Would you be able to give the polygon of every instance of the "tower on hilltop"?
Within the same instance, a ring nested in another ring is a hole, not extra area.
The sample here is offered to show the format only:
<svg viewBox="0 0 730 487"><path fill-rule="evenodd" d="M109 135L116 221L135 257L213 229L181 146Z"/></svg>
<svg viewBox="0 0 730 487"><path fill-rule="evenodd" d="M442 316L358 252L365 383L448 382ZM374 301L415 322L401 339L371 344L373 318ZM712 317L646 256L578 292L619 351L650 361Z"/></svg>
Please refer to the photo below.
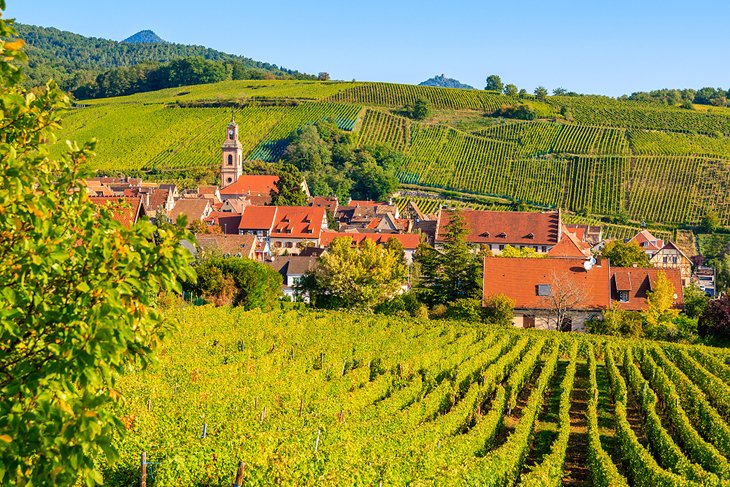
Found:
<svg viewBox="0 0 730 487"><path fill-rule="evenodd" d="M242 173L242 146L238 137L238 126L235 122L233 114L231 120L226 129L226 139L222 146L221 186L224 188L236 182Z"/></svg>

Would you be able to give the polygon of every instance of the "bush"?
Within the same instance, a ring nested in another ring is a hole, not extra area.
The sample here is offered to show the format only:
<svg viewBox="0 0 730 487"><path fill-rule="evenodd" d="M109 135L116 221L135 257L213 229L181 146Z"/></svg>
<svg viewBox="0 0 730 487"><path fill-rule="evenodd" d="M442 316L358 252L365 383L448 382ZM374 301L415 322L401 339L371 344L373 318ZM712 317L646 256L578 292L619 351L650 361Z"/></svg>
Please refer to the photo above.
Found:
<svg viewBox="0 0 730 487"><path fill-rule="evenodd" d="M281 293L282 276L270 267L258 262L244 258L225 258L216 257L199 260L194 267L198 277L197 282L187 289L218 305L230 304L236 306L241 306L248 310L255 308L270 309L276 304Z"/></svg>
<svg viewBox="0 0 730 487"><path fill-rule="evenodd" d="M429 316L432 319L440 319L445 317L448 309L446 305L441 304L437 304L430 309Z"/></svg>
<svg viewBox="0 0 730 487"><path fill-rule="evenodd" d="M445 314L445 317L452 319L465 321L476 322L482 321L482 311L481 300L474 298L462 298L449 303L448 307Z"/></svg>
<svg viewBox="0 0 730 487"><path fill-rule="evenodd" d="M514 311L515 301L504 294L500 294L489 297L486 301L483 313L483 322L505 326L511 326L514 315Z"/></svg>

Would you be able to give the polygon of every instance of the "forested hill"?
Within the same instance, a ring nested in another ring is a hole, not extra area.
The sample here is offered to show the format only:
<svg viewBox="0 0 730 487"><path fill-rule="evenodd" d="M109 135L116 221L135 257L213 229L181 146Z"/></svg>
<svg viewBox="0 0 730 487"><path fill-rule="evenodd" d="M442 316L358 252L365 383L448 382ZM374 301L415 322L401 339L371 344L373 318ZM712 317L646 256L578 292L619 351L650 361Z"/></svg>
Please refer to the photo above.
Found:
<svg viewBox="0 0 730 487"><path fill-rule="evenodd" d="M178 59L197 57L207 60L228 63L231 69L240 68L257 71L261 78L268 73L269 77L288 78L308 77L296 71L282 68L274 64L256 61L247 57L234 55L201 46L170 43L139 43L121 42L98 38L92 38L61 30L17 23L16 26L21 38L26 41L26 49L29 59L29 64L25 71L27 85L32 86L44 84L48 79L53 78L66 90L71 91L86 83L94 81L97 75L114 68L134 66L147 63L163 63Z"/></svg>

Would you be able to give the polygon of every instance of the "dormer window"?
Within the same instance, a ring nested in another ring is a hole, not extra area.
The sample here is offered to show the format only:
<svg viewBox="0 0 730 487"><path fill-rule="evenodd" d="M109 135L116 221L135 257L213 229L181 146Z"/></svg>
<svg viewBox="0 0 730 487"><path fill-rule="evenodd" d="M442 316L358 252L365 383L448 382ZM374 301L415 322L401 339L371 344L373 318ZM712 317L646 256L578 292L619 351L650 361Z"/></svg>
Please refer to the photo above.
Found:
<svg viewBox="0 0 730 487"><path fill-rule="evenodd" d="M545 297L549 297L551 294L551 286L548 284L538 284L537 289L537 296Z"/></svg>
<svg viewBox="0 0 730 487"><path fill-rule="evenodd" d="M508 235L504 232L502 232L498 234L495 236L498 238L506 238L507 236Z"/></svg>
<svg viewBox="0 0 730 487"><path fill-rule="evenodd" d="M484 232L480 234L480 237L489 237L490 235L490 233L488 232Z"/></svg>
<svg viewBox="0 0 730 487"><path fill-rule="evenodd" d="M629 291L619 291L619 301L625 303L629 301Z"/></svg>
<svg viewBox="0 0 730 487"><path fill-rule="evenodd" d="M528 234L523 238L531 239L534 239L535 236L534 233L530 233Z"/></svg>

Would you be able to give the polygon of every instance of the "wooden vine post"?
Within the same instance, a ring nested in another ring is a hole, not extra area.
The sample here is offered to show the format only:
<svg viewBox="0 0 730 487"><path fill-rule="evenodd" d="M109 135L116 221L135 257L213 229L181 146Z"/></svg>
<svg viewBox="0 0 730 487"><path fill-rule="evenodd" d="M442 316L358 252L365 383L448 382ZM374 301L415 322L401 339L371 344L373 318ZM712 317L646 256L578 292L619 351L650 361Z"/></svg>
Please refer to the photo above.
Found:
<svg viewBox="0 0 730 487"><path fill-rule="evenodd" d="M146 466L147 468L146 452L142 452L141 457L140 468L141 466L140 475L140 487L146 487L147 483L147 471Z"/></svg>
<svg viewBox="0 0 730 487"><path fill-rule="evenodd" d="M234 482L233 487L241 487L243 480L244 471L245 467L245 463L243 461L239 461L236 477Z"/></svg>

